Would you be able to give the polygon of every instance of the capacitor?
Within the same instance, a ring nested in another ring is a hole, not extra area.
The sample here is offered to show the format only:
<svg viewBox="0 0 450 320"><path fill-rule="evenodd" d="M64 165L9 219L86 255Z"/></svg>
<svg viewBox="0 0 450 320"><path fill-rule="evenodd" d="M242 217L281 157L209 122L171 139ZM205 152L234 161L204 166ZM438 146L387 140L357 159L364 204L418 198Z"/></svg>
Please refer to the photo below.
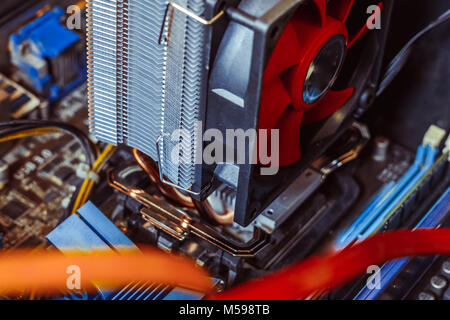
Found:
<svg viewBox="0 0 450 320"><path fill-rule="evenodd" d="M421 292L418 296L418 300L435 300L435 297L431 294L427 292Z"/></svg>
<svg viewBox="0 0 450 320"><path fill-rule="evenodd" d="M433 276L430 281L431 287L431 288L436 294L441 295L443 291L446 287L448 282L447 281L444 277L440 276Z"/></svg>
<svg viewBox="0 0 450 320"><path fill-rule="evenodd" d="M4 160L0 159L0 189L4 188L4 187L9 181L9 165Z"/></svg>
<svg viewBox="0 0 450 320"><path fill-rule="evenodd" d="M48 102L42 102L39 108L40 118L40 119L45 120L51 119L50 118L50 107Z"/></svg>
<svg viewBox="0 0 450 320"><path fill-rule="evenodd" d="M373 154L372 159L377 162L382 162L386 161L388 154L390 143L390 142L387 138L381 137L376 137L375 140L375 146Z"/></svg>
<svg viewBox="0 0 450 320"><path fill-rule="evenodd" d="M444 262L442 266L442 272L446 275L450 277L450 260L448 260Z"/></svg>

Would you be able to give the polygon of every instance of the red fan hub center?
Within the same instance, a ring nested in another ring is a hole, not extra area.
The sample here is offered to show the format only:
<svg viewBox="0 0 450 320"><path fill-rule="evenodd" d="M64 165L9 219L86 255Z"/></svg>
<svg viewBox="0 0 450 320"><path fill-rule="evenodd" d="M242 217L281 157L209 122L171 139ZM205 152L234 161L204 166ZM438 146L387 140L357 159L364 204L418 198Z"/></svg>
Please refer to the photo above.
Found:
<svg viewBox="0 0 450 320"><path fill-rule="evenodd" d="M283 82L290 94L294 107L300 111L305 111L314 106L326 93L334 83L338 75L347 51L348 34L346 26L340 21L327 17L326 22L324 26L318 26L310 21L300 17L296 17L291 21L298 35L299 54L298 61L298 65L282 75Z"/></svg>

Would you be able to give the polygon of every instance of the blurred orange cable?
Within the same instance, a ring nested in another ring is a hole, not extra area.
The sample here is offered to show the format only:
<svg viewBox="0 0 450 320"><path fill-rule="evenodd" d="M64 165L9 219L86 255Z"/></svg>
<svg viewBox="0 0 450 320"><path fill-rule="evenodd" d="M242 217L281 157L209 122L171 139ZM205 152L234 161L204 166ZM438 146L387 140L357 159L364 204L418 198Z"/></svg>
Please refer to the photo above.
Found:
<svg viewBox="0 0 450 320"><path fill-rule="evenodd" d="M111 251L97 251L90 253L80 253L74 252L69 255L64 255L57 251L11 251L0 254L0 292L6 294L12 291L33 289L35 294L56 294L69 289L67 283L72 275L74 266L79 270L81 289L87 291L91 291L95 289L92 283L101 284L102 286L115 287L125 286L131 282L139 281L170 285L207 293L211 292L213 285L206 271L187 259L164 253L155 249L144 248L141 253L133 251L118 254Z"/></svg>

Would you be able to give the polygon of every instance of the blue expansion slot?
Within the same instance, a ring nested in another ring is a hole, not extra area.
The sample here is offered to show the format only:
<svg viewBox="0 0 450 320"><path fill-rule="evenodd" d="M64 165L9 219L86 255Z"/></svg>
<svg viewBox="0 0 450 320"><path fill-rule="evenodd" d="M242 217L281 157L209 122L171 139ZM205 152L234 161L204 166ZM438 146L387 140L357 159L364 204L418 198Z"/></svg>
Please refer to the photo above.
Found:
<svg viewBox="0 0 450 320"><path fill-rule="evenodd" d="M375 300L410 260L409 258L405 258L397 260L385 264L380 270L381 280L380 288L369 289L366 285L353 300ZM439 226L442 221L450 212L450 187L447 190L435 204L432 208L422 219L414 229L425 228L435 228Z"/></svg>
<svg viewBox="0 0 450 320"><path fill-rule="evenodd" d="M372 199L363 211L363 213L355 220L353 224L342 233L339 236L335 244L336 248L344 248L356 239L355 233L362 229L364 225L373 220L373 213L375 209L383 205L389 195L391 195L396 183L393 181L385 184L378 193Z"/></svg>
<svg viewBox="0 0 450 320"><path fill-rule="evenodd" d="M395 198L377 217L370 226L359 235L358 236L358 242L365 239L374 233L377 232L387 219L389 215L398 205L420 181L434 165L436 157L438 153L438 150L431 147L432 146L426 146L426 155L425 162L423 166L419 172L400 192Z"/></svg>
<svg viewBox="0 0 450 320"><path fill-rule="evenodd" d="M376 230L385 219L389 212L388 208L394 208L393 203L400 201L407 192L414 186L433 164L437 151L433 148L429 146L420 145L417 150L416 156L414 162L404 175L396 182L391 182L385 185L369 204L363 212L350 227L340 234L335 243L335 247L342 249L355 241L364 239Z"/></svg>

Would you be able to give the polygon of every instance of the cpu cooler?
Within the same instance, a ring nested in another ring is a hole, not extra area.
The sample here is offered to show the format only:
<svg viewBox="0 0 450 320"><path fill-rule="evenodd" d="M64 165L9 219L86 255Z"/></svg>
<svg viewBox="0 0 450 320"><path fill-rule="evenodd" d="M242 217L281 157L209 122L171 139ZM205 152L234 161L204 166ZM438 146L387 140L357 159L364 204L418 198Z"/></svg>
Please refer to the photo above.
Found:
<svg viewBox="0 0 450 320"><path fill-rule="evenodd" d="M298 12L291 19L284 29L275 47L264 72L259 120L259 128L266 129L278 128L280 132L280 165L284 166L293 164L300 160L301 153L299 132L302 125L321 120L331 115L344 105L353 93L353 88L340 91L330 90L336 79L344 61L349 44L355 42L356 38L349 42L347 28L344 24L355 1L343 0L333 2L328 10L324 1L314 0L315 7L313 11L305 9Z"/></svg>
<svg viewBox="0 0 450 320"><path fill-rule="evenodd" d="M91 130L100 140L115 144L125 143L142 151L158 162L161 174L166 182L200 199L204 199L219 185L224 183L236 189L235 222L246 226L292 181L326 150L353 121L355 114L361 114L370 105L378 84L393 0L384 1L380 30L374 30L363 41L357 42L365 32L369 6L378 4L372 1L332 0L183 0L168 2L161 0L88 0L89 99L92 126ZM249 138L245 142L245 150L239 150L227 140L213 142L222 144L224 150L233 150L235 154L242 152L249 157L248 161L198 165L193 161L173 161L170 156L177 145L185 146L178 153L183 159L194 160L209 143L197 143L195 137L208 129L218 129L226 137L227 130L278 129L280 138L280 168L276 176L260 175L261 161L256 164L249 160L259 146ZM176 129L183 133L176 139L169 137Z"/></svg>

